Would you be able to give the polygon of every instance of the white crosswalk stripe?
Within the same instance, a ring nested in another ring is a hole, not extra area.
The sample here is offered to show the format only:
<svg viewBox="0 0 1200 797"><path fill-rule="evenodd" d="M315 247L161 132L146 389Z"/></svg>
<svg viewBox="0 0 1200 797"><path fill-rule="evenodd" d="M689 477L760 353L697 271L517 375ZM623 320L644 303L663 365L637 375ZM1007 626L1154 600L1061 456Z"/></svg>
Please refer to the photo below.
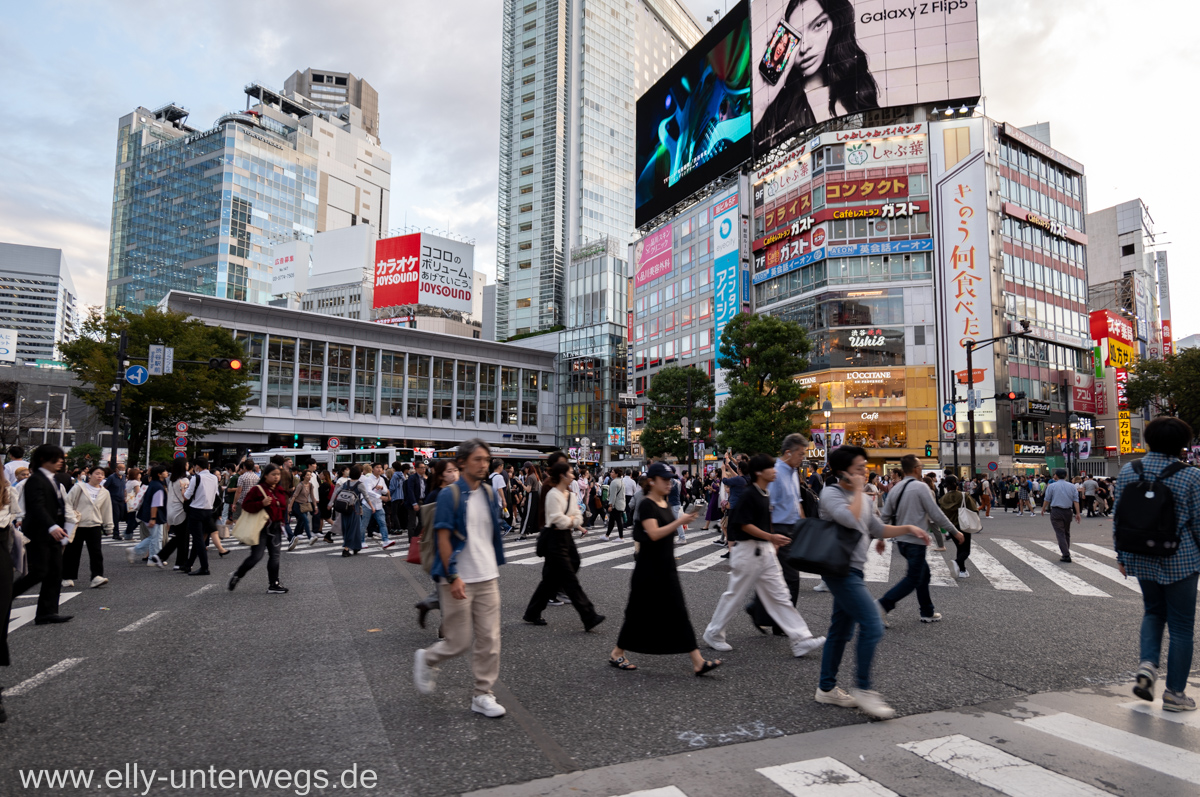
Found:
<svg viewBox="0 0 1200 797"><path fill-rule="evenodd" d="M761 768L757 770L790 794L800 797L899 797L895 792L869 779L832 757L824 757L777 766Z"/></svg>
<svg viewBox="0 0 1200 797"><path fill-rule="evenodd" d="M873 542L869 549L866 563L863 569L864 580L868 582L881 582L886 583L890 581L890 568L894 546L893 541L889 539L884 541L886 547L883 555L876 554Z"/></svg>
<svg viewBox="0 0 1200 797"><path fill-rule="evenodd" d="M1091 585L1025 548L1015 541L1007 539L994 538L992 541L1034 569L1070 594L1101 597L1110 597L1107 593Z"/></svg>
<svg viewBox="0 0 1200 797"><path fill-rule="evenodd" d="M978 541L973 541L968 567L972 567L986 578L995 589L1005 591L1015 591L1032 592L1031 588L1023 582L1014 574L981 546Z"/></svg>
<svg viewBox="0 0 1200 797"><path fill-rule="evenodd" d="M1089 785L1024 760L991 746L959 734L898 745L924 759L956 774L991 788L1010 797L1103 797L1108 793Z"/></svg>
<svg viewBox="0 0 1200 797"><path fill-rule="evenodd" d="M1136 593L1141 594L1141 589L1137 579L1126 578L1115 568L1101 563L1077 552L1072 552L1072 558L1073 562ZM1034 540L1035 544L1052 551L1059 551L1057 544L1043 540Z"/></svg>
<svg viewBox="0 0 1200 797"><path fill-rule="evenodd" d="M711 545L716 535L706 535L706 539L699 540L675 547L675 556L678 558L695 551L704 549L715 550L715 546ZM615 569L633 569L635 565L634 561L615 566ZM631 546L627 555L632 555L633 551ZM722 546L721 551L728 550ZM586 559L584 564L587 564Z"/></svg>
<svg viewBox="0 0 1200 797"><path fill-rule="evenodd" d="M941 556L939 552L927 551L927 560L930 570L931 577L930 586L953 587L958 587L956 580L951 575L950 568L947 564L946 560Z"/></svg>

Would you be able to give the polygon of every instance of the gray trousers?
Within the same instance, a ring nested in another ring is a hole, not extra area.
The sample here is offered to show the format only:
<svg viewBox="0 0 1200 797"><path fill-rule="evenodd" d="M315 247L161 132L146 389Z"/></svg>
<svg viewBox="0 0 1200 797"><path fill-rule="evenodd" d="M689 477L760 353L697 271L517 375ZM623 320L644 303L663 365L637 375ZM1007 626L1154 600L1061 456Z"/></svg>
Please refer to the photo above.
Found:
<svg viewBox="0 0 1200 797"><path fill-rule="evenodd" d="M1052 507L1050 511L1052 525L1063 557L1070 558L1070 529L1074 514L1072 509Z"/></svg>

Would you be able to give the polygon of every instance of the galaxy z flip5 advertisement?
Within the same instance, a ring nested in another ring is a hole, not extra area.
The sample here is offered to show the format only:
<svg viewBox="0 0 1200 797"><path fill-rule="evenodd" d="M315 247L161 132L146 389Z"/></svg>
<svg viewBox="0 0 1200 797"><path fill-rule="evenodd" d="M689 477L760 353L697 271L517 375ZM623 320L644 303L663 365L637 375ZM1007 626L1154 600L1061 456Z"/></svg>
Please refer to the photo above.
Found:
<svg viewBox="0 0 1200 797"><path fill-rule="evenodd" d="M725 172L738 166L751 155L751 101L753 62L751 51L748 4L745 0L735 7L674 67L638 100L636 155L636 225L640 227Z"/></svg>

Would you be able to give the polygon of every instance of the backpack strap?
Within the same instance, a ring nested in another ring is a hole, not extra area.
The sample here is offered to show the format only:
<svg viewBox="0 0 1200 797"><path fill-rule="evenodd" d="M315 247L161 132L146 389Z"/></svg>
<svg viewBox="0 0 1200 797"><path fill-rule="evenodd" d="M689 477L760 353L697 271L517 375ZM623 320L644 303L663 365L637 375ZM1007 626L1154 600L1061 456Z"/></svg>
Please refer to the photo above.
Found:
<svg viewBox="0 0 1200 797"><path fill-rule="evenodd" d="M1144 470L1142 460L1136 460L1130 464L1133 470L1140 479L1144 478Z"/></svg>
<svg viewBox="0 0 1200 797"><path fill-rule="evenodd" d="M1161 482L1178 472L1183 470L1187 467L1181 462L1177 461L1172 463L1161 473L1155 478L1155 482Z"/></svg>

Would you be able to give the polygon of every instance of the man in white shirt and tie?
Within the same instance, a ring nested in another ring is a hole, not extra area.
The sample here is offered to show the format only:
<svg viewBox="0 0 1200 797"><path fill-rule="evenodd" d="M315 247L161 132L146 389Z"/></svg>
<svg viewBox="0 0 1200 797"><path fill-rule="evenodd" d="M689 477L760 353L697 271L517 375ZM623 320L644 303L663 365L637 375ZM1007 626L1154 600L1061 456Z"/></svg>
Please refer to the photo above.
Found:
<svg viewBox="0 0 1200 797"><path fill-rule="evenodd" d="M210 471L208 459L201 457L194 464L195 470L184 493L184 499L187 504L187 521L191 539L191 549L185 573L195 576L210 576L206 547L209 537L215 530L214 509L219 492L218 478ZM198 557L200 566L198 570L191 569Z"/></svg>

